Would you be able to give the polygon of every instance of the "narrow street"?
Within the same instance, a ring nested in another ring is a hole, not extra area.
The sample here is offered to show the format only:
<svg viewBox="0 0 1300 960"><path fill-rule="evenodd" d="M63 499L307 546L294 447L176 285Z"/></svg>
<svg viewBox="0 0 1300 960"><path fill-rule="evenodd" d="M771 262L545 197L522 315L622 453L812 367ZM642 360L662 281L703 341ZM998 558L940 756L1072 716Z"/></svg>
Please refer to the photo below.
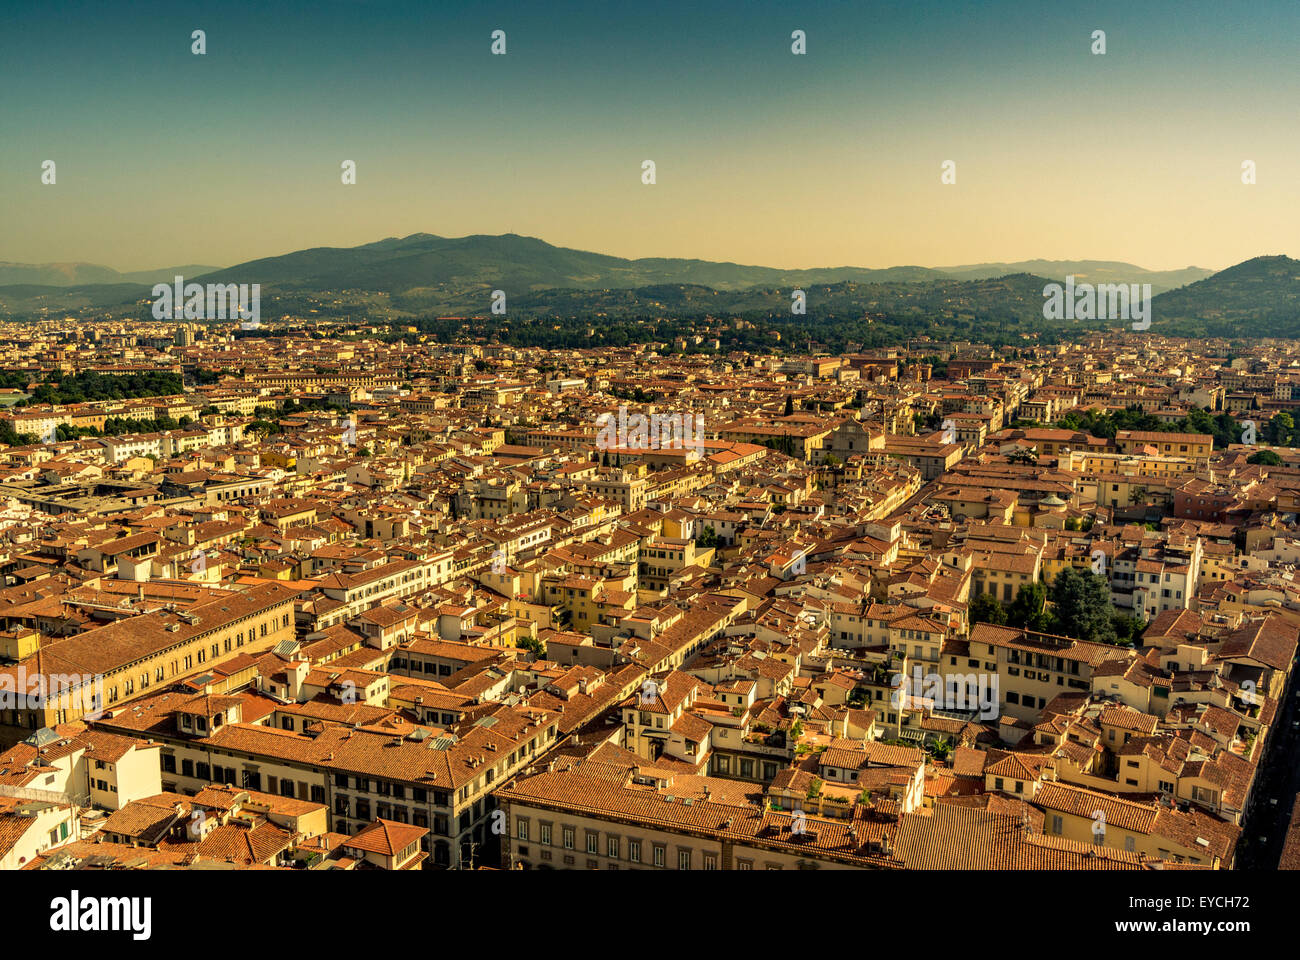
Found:
<svg viewBox="0 0 1300 960"><path fill-rule="evenodd" d="M1300 732L1296 701L1300 686L1289 684L1279 715L1275 735L1261 770L1256 796L1244 822L1236 868L1242 870L1276 870L1281 853L1296 796L1300 791Z"/></svg>

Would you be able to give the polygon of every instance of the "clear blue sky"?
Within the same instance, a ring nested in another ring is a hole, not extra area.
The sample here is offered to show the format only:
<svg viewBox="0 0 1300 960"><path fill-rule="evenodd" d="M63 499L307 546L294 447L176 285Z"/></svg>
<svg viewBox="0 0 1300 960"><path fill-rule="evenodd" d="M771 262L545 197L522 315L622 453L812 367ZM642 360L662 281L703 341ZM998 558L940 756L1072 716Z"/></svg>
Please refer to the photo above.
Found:
<svg viewBox="0 0 1300 960"><path fill-rule="evenodd" d="M0 259L24 262L84 260L129 270L192 262L225 265L311 246L351 245L420 231L449 235L513 232L621 256L684 256L784 266L947 264L1043 257L1129 260L1151 268L1222 267L1265 252L1296 255L1300 204L1300 5L1294 1L1087 4L970 2L698 3L179 2L19 4L9 0L0 37ZM490 56L490 33L507 31L508 55ZM1092 30L1107 31L1107 55L1090 54ZM807 31L807 56L789 51L794 28ZM190 54L192 30L206 30L207 55ZM40 184L41 161L57 162L57 185ZM358 163L357 185L339 183L344 159ZM1241 163L1256 161L1258 184L1241 184ZM940 184L940 164L957 163L957 184ZM657 184L640 183L645 158L657 163Z"/></svg>

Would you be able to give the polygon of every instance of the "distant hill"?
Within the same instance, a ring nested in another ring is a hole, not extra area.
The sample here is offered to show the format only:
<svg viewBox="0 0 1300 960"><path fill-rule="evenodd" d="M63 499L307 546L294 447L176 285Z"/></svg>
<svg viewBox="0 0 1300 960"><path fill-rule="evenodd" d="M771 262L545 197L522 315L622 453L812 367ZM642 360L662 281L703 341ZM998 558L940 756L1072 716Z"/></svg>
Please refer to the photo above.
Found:
<svg viewBox="0 0 1300 960"><path fill-rule="evenodd" d="M1208 276L1211 272L1198 268L1156 273L1130 264L1098 261L1033 261L936 268L900 266L879 269L847 266L809 269L789 269L680 258L643 258L633 260L556 246L535 238L514 235L449 238L428 234L418 234L346 248L319 247L247 262L227 268L191 265L125 273L88 263L24 264L0 263L0 288L18 285L69 288L134 282L144 285L170 281L177 275L203 282L258 282L268 291L355 290L400 294L434 291L454 297L498 288L519 294L548 289L581 290L629 290L664 284L687 284L727 291L843 283L924 283L949 279L974 280L1026 273L1059 280L1071 272L1080 279L1150 282L1159 291ZM5 290L5 302L27 297L32 291ZM81 301L80 291L70 289L69 303Z"/></svg>
<svg viewBox="0 0 1300 960"><path fill-rule="evenodd" d="M1151 271L1128 263L1109 261L1062 261L1033 260L1013 263L994 263L936 268L947 276L960 279L973 279L997 277L1017 273L1027 273L1048 278L1061 284L1066 276L1074 276L1077 283L1150 283L1154 294L1177 288L1213 275L1214 271L1197 267L1168 271Z"/></svg>
<svg viewBox="0 0 1300 960"><path fill-rule="evenodd" d="M41 311L72 312L85 309L113 311L149 295L153 286L134 283L104 283L61 286L31 284L19 284L0 286L0 311L15 317L38 315Z"/></svg>
<svg viewBox="0 0 1300 960"><path fill-rule="evenodd" d="M122 282L131 282L142 283L151 287L159 282L173 283L176 276L181 276L188 280L222 269L211 265L203 265L193 264L120 274Z"/></svg>
<svg viewBox="0 0 1300 960"><path fill-rule="evenodd" d="M348 248L313 248L218 269L194 265L122 274L93 264L0 264L0 312L13 318L94 310L120 316L140 315L153 284L181 275L188 281L262 284L262 316L359 316L394 320L433 315L485 316L493 289L506 290L509 316L624 317L711 315L790 315L791 291L801 287L808 295L808 323L831 317L922 330L928 320L947 321L975 329L992 324L1006 335L1042 328L1043 285L1073 275L1078 283L1150 283L1156 293L1152 325L1161 332L1219 336L1300 335L1300 264L1285 257L1260 257L1213 274L1199 267L1159 272L1116 261L1034 261L974 264L937 268L906 266L877 269L846 266L798 270L679 258L628 259L551 245L539 239L514 235L449 238L419 233ZM1104 321L1083 326L1116 326Z"/></svg>
<svg viewBox="0 0 1300 960"><path fill-rule="evenodd" d="M0 285L33 285L57 287L67 287L97 284L132 283L153 284L165 281L170 282L177 274L189 278L220 269L209 265L189 265L123 273L101 265L78 262L35 264L0 262Z"/></svg>
<svg viewBox="0 0 1300 960"><path fill-rule="evenodd" d="M1212 336L1228 335L1265 337L1300 335L1300 262L1283 255L1256 257L1182 288L1164 293L1154 298L1152 310L1153 325L1176 329L1205 329Z"/></svg>
<svg viewBox="0 0 1300 960"><path fill-rule="evenodd" d="M788 269L681 258L644 258L632 260L555 246L538 239L515 235L444 238L427 233L348 248L318 248L248 262L215 273L213 279L257 282L282 289L345 289L384 290L394 293L428 287L497 288L520 291L544 289L630 289L661 284L692 284L726 292L761 287L856 282L860 283L927 282L946 279L975 280L1025 273L1061 280L1069 273L1096 282L1148 282L1157 292L1209 276L1213 271L1193 267L1180 271L1152 272L1131 264L1100 261L1034 261L939 268L900 266L880 269L845 266L809 269Z"/></svg>
<svg viewBox="0 0 1300 960"><path fill-rule="evenodd" d="M721 291L782 284L930 280L943 277L941 273L921 267L897 267L880 270L852 267L794 270L687 259L663 258L627 259L552 245L538 239L513 235L446 238L428 234L418 234L349 248L315 248L240 264L202 278L203 282L253 282L283 290L330 289L382 290L394 293L437 287L455 290L502 288L521 292L552 288L577 289L630 289L664 283L696 284Z"/></svg>
<svg viewBox="0 0 1300 960"><path fill-rule="evenodd" d="M72 262L64 263L29 264L0 262L0 285L19 285L64 286L109 282L120 279L120 275L112 269L94 264Z"/></svg>

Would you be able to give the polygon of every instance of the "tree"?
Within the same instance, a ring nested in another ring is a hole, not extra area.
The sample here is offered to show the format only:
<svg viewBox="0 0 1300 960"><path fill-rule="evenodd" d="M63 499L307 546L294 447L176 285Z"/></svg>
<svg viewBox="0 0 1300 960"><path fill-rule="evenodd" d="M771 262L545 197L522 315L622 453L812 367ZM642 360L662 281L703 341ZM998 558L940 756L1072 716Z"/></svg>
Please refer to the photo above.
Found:
<svg viewBox="0 0 1300 960"><path fill-rule="evenodd" d="M1248 457L1247 462L1251 464L1270 466L1278 466L1282 464L1282 458L1275 452L1271 450L1262 450Z"/></svg>
<svg viewBox="0 0 1300 960"><path fill-rule="evenodd" d="M1049 619L1045 611L1047 595L1047 587L1040 581L1020 586L1014 601L1006 608L1007 624L1014 626L1042 632L1049 626Z"/></svg>
<svg viewBox="0 0 1300 960"><path fill-rule="evenodd" d="M1200 408L1192 407L1185 419L1186 432L1190 432L1206 434L1214 434L1214 421L1209 412Z"/></svg>
<svg viewBox="0 0 1300 960"><path fill-rule="evenodd" d="M1270 419L1265 431L1269 442L1279 445L1289 445L1295 431L1295 422L1289 413L1279 412Z"/></svg>
<svg viewBox="0 0 1300 960"><path fill-rule="evenodd" d="M1116 643L1117 637L1107 581L1089 570L1081 572L1067 566L1056 577L1052 585L1051 596L1053 611L1051 622L1053 632L1092 642Z"/></svg>
<svg viewBox="0 0 1300 960"><path fill-rule="evenodd" d="M971 602L969 608L969 616L972 624L983 622L999 625L1005 624L1007 620L1007 613L1001 602L992 593L982 593Z"/></svg>
<svg viewBox="0 0 1300 960"><path fill-rule="evenodd" d="M787 395L785 403L784 416L788 417L793 414L793 400L792 395Z"/></svg>
<svg viewBox="0 0 1300 960"><path fill-rule="evenodd" d="M712 525L707 525L696 539L696 545L701 548L714 548L718 546L719 539L717 535L716 531Z"/></svg>
<svg viewBox="0 0 1300 960"><path fill-rule="evenodd" d="M1147 626L1145 622L1116 610L1113 614L1112 619L1116 633L1116 642L1121 645L1134 645L1139 641Z"/></svg>
<svg viewBox="0 0 1300 960"><path fill-rule="evenodd" d="M517 642L517 647L530 651L534 654L535 659L544 659L546 652L544 644L541 640L531 637L524 637Z"/></svg>

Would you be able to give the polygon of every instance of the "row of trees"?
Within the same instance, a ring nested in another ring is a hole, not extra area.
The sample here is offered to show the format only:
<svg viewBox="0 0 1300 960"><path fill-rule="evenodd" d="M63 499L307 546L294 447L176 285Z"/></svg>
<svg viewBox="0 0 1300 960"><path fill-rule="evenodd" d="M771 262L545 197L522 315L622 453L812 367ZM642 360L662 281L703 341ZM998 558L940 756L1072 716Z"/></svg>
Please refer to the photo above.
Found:
<svg viewBox="0 0 1300 960"><path fill-rule="evenodd" d="M115 375L87 371L65 377L56 384L42 383L35 387L28 400L19 402L16 406L55 404L69 404L93 401L128 399L179 394L183 392L183 380L179 374L161 371Z"/></svg>
<svg viewBox="0 0 1300 960"><path fill-rule="evenodd" d="M1186 416L1174 422L1167 422L1145 412L1140 406L1133 405L1121 411L1104 412L1093 409L1069 412L1056 421L1055 426L1062 429L1081 430L1099 438L1112 439L1119 430L1136 430L1152 432L1186 432L1212 435L1217 449L1244 442L1242 421L1230 413L1221 412L1216 415L1205 409L1192 407ZM1285 446L1300 445L1300 431L1290 413L1281 412L1257 426L1257 440L1264 443ZM1029 421L1017 421L1015 425L1038 425Z"/></svg>
<svg viewBox="0 0 1300 960"><path fill-rule="evenodd" d="M56 427L54 441L61 442L90 437L109 437L132 433L153 432L186 428L193 422L190 417L182 417L178 420L169 416L164 416L156 419L107 418L103 429L62 425ZM0 421L0 443L12 446L30 445L40 443L48 439L31 434L15 432L10 421Z"/></svg>
<svg viewBox="0 0 1300 960"><path fill-rule="evenodd" d="M1020 587L1014 600L1005 605L990 593L981 594L972 601L969 612L972 623L984 622L1071 637L1079 640L1129 646L1136 643L1145 629L1145 623L1116 609L1111 601L1108 580L1088 570L1080 571L1068 566L1056 576L1050 588L1040 581Z"/></svg>

